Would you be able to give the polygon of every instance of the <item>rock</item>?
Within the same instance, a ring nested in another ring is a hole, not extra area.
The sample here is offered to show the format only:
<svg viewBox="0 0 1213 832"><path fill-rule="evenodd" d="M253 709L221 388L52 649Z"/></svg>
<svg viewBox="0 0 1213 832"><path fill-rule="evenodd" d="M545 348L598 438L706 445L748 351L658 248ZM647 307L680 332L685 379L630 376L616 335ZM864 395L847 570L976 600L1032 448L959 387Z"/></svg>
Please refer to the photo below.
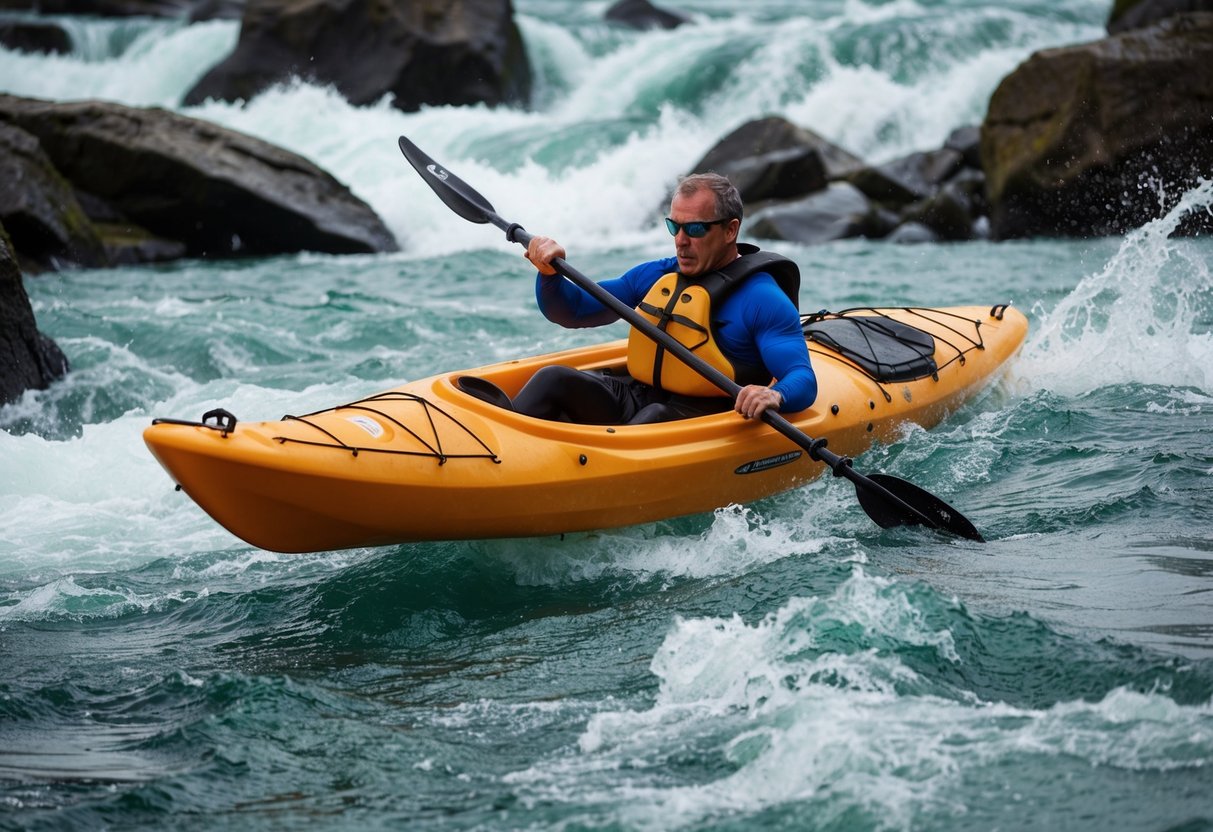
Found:
<svg viewBox="0 0 1213 832"><path fill-rule="evenodd" d="M94 223L106 254L107 264L111 266L166 262L182 258L188 254L188 249L183 242L161 238L133 223Z"/></svg>
<svg viewBox="0 0 1213 832"><path fill-rule="evenodd" d="M28 389L44 389L53 381L65 375L68 369L67 359L55 342L38 331L35 320L12 245L4 226L0 224L0 405L14 402Z"/></svg>
<svg viewBox="0 0 1213 832"><path fill-rule="evenodd" d="M199 0L1 0L0 7L8 9L20 9L37 12L44 15L82 15L112 17L141 16L166 17L186 17Z"/></svg>
<svg viewBox="0 0 1213 832"><path fill-rule="evenodd" d="M1123 233L1165 213L1198 178L1213 169L1213 13L1174 16L1153 27L1126 32L1097 42L1037 52L1005 79L993 94L982 130L982 157L986 172L992 235L998 239L1036 235L1092 236ZM1209 216L1191 216L1179 233L1191 234L1210 229Z"/></svg>
<svg viewBox="0 0 1213 832"><path fill-rule="evenodd" d="M96 101L57 103L0 95L0 121L35 136L43 153L79 195L87 194L94 218L101 218L96 205L107 206L110 220L182 245L187 255L201 257L280 254L307 250L334 253L365 253L397 250L395 239L371 209L328 174L301 157L255 138L158 108L143 109ZM27 243L14 232L16 246L23 251Z"/></svg>
<svg viewBox="0 0 1213 832"><path fill-rule="evenodd" d="M0 44L8 49L29 52L63 54L72 52L71 38L63 28L55 24L38 22L11 21L0 21Z"/></svg>
<svg viewBox="0 0 1213 832"><path fill-rule="evenodd" d="M811 150L802 148L788 148L720 165L716 171L728 177L738 189L744 203L750 203L773 199L786 199L798 197L825 188L828 183L820 155ZM711 165L703 170L712 170Z"/></svg>
<svg viewBox="0 0 1213 832"><path fill-rule="evenodd" d="M849 176L848 180L870 198L886 205L904 205L933 196L944 181L958 171L962 167L963 156L960 151L949 148L933 151L916 153L878 166L862 168Z"/></svg>
<svg viewBox="0 0 1213 832"><path fill-rule="evenodd" d="M746 203L772 199L786 199L798 197L823 189L831 179L837 179L860 167L862 163L855 157L816 134L783 118L773 116L746 123L723 138L692 168L692 172L716 172L729 177L737 187Z"/></svg>
<svg viewBox="0 0 1213 832"><path fill-rule="evenodd" d="M865 224L874 207L857 188L847 183L837 182L829 185L826 189L793 201L774 203L757 210L749 223L748 233L759 238L785 240L810 244L821 243L863 235Z"/></svg>
<svg viewBox="0 0 1213 832"><path fill-rule="evenodd" d="M224 20L237 20L242 19L246 0L199 0L192 7L189 14L190 23L219 19Z"/></svg>
<svg viewBox="0 0 1213 832"><path fill-rule="evenodd" d="M691 17L655 6L647 0L618 0L604 12L604 18L610 22L624 25L638 30L653 29L672 29L684 24L691 22Z"/></svg>
<svg viewBox="0 0 1213 832"><path fill-rule="evenodd" d="M951 185L958 187L965 195L973 205L975 213L982 214L986 213L987 207L985 200L985 174L979 169L965 167L946 182L944 186Z"/></svg>
<svg viewBox="0 0 1213 832"><path fill-rule="evenodd" d="M944 240L957 241L972 239L973 233L974 212L972 202L960 183L948 182L937 193L927 199L908 208L902 216L907 223L924 225Z"/></svg>
<svg viewBox="0 0 1213 832"><path fill-rule="evenodd" d="M1177 14L1201 11L1213 11L1213 0L1118 0L1114 4L1107 26L1109 34L1116 34L1133 29L1148 27Z"/></svg>
<svg viewBox="0 0 1213 832"><path fill-rule="evenodd" d="M944 148L955 151L961 154L962 162L965 167L981 170L982 166L980 155L980 125L968 125L953 130L945 141Z"/></svg>
<svg viewBox="0 0 1213 832"><path fill-rule="evenodd" d="M249 100L267 88L296 76L334 86L354 105L369 105L390 94L397 109L415 111L426 105L448 105L525 103L530 97L531 78L529 64L513 14L512 0L247 0L240 37L233 53L209 71L185 97L185 105L196 105L210 98L225 100Z"/></svg>
<svg viewBox="0 0 1213 832"><path fill-rule="evenodd" d="M79 202L71 185L58 171L43 151L37 138L18 127L0 122L0 205L0 221L19 242L21 260L26 269L40 270L70 265L92 267L104 265L106 261L104 250L96 229Z"/></svg>

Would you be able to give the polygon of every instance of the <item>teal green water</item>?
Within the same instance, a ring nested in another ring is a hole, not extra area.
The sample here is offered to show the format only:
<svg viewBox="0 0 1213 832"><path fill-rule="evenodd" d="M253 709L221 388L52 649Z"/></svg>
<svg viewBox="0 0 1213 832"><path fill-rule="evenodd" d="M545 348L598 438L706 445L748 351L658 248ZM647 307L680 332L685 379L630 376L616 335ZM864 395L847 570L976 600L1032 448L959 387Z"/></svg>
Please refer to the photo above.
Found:
<svg viewBox="0 0 1213 832"><path fill-rule="evenodd" d="M666 84L663 63L614 82L621 100L588 110L609 72L673 41L606 31L577 3L520 4L525 32L559 95L543 114L438 109L413 116L352 108L309 86L280 90L242 108L211 105L196 112L302 147L368 198L406 245L401 255L349 258L311 256L53 274L26 281L40 326L69 353L72 375L0 413L0 829L939 829L1199 830L1213 828L1213 377L1213 245L1166 237L1181 212L1213 206L1210 185L1187 194L1177 212L1121 239L916 247L850 242L812 248L780 246L805 272L802 307L1015 302L1033 321L1028 344L1007 375L933 431L914 429L856 459L858 468L903 476L957 505L990 540L985 545L872 526L847 485L831 478L747 507L598 533L514 540L441 543L289 556L254 550L220 529L179 492L145 451L139 434L154 416L193 418L218 405L245 419L271 419L366 395L415 377L622 335L556 329L534 312L531 273L497 231L451 218L396 154L395 135L406 132L528 229L560 234L580 270L604 278L670 245L647 221L667 178L714 141L712 94ZM744 17L717 3L698 4L704 40L779 30L823 46L821 68L789 72L774 85L800 118L877 156L936 141L977 106L979 88L945 112L930 109L932 83L954 89L1034 47L1098 30L1099 7L952 4L822 4L808 26L791 3L759 3ZM63 61L42 75L140 92L148 60L181 63L231 43L230 26L152 28L124 36L126 60L90 57L91 75ZM769 42L722 77L737 90L783 58ZM833 116L840 102L876 90L887 104L881 124ZM738 103L741 110L766 107L766 86ZM928 34L969 44L922 50ZM931 81L913 64L938 54ZM555 60L578 50L588 67Z"/></svg>

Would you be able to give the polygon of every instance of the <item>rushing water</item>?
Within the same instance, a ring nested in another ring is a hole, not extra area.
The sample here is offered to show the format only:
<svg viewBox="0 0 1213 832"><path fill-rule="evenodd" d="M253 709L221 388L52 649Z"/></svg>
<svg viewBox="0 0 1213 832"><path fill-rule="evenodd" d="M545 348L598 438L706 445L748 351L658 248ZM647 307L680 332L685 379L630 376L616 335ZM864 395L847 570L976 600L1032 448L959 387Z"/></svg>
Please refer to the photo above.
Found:
<svg viewBox="0 0 1213 832"><path fill-rule="evenodd" d="M633 33L602 25L603 2L518 0L518 14L539 85L534 110L352 108L331 90L292 83L247 102L184 109L301 152L335 174L386 218L404 251L377 257L296 257L60 273L26 280L40 327L70 355L72 374L0 412L0 828L848 829L1213 829L1213 244L1167 237L1185 211L1213 211L1213 184L1188 192L1174 212L1123 238L903 247L862 241L778 248L803 267L803 307L1014 302L1033 319L1028 344L1008 375L932 432L913 429L856 461L916 482L960 507L990 539L985 545L872 526L847 485L831 478L752 506L609 532L520 540L427 544L288 557L249 548L176 493L139 438L152 416L195 418L216 405L253 420L316 409L428 374L619 336L623 331L559 331L534 312L531 271L495 228L469 225L443 208L400 157L394 141L402 132L492 200L501 215L562 239L580 270L604 278L670 247L651 219L672 181L730 128L778 111L875 162L938 145L953 127L979 121L995 83L1033 50L1100 36L1106 3L940 0L693 2L694 29ZM69 20L78 52L56 58L0 52L0 88L52 99L95 97L169 107L236 42L237 23Z"/></svg>

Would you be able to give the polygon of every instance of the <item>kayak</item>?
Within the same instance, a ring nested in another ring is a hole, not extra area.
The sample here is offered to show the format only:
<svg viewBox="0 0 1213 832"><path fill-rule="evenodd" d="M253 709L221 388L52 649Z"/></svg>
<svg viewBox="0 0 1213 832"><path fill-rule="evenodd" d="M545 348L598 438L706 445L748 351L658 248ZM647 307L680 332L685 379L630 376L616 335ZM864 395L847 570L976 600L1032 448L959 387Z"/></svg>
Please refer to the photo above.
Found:
<svg viewBox="0 0 1213 832"><path fill-rule="evenodd" d="M255 547L282 552L307 552L432 540L535 536L633 525L747 503L800 486L822 474L823 466L762 420L746 420L731 410L664 423L640 425L585 425L536 419L511 410L510 399L540 367L557 363L590 372L626 373L626 340L616 341L431 376L352 402L274 421L246 422L223 410L209 411L201 421L158 419L143 432L147 447L182 490L223 527ZM811 408L784 416L793 426L841 455L859 454L876 442L893 440L906 421L931 428L989 382L1020 349L1029 327L1025 315L1007 305L934 308L870 308L818 313L801 318L820 392Z"/></svg>

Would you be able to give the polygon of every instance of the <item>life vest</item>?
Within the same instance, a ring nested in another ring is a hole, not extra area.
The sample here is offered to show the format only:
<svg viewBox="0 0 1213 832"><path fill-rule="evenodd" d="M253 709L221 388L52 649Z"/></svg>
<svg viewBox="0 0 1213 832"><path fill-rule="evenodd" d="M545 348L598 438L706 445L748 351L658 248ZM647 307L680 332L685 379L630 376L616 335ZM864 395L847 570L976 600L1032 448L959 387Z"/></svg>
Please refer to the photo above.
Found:
<svg viewBox="0 0 1213 832"><path fill-rule="evenodd" d="M769 272L798 310L799 268L791 260L748 244L738 244L741 256L723 268L697 278L688 278L674 271L658 279L636 308L638 313L680 342L704 361L741 385L770 383L772 376L766 366L741 363L727 356L717 343L716 332L718 323L712 312L722 307L727 297L752 275L761 272ZM634 327L629 336L627 362L629 374L634 378L661 390L687 396L723 396L727 394Z"/></svg>

